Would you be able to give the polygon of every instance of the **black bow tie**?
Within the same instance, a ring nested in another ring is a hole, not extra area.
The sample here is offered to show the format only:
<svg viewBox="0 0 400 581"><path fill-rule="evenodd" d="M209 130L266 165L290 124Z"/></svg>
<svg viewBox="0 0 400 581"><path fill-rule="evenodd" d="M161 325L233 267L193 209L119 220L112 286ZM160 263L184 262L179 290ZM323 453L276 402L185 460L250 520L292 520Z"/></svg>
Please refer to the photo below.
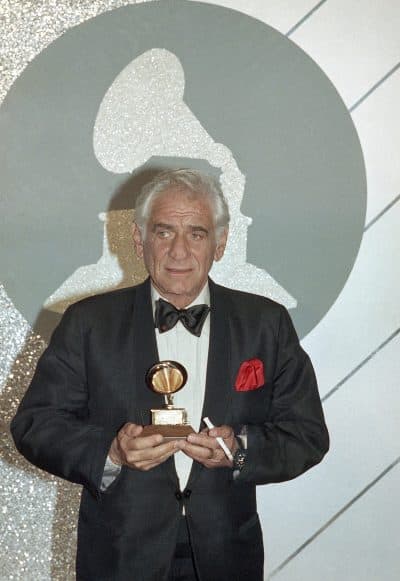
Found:
<svg viewBox="0 0 400 581"><path fill-rule="evenodd" d="M178 309L168 302L162 299L156 300L155 319L155 325L161 333L165 332L173 328L177 323L179 319L187 330L198 337L200 336L203 325L210 310L209 306L205 304L195 305L187 309Z"/></svg>

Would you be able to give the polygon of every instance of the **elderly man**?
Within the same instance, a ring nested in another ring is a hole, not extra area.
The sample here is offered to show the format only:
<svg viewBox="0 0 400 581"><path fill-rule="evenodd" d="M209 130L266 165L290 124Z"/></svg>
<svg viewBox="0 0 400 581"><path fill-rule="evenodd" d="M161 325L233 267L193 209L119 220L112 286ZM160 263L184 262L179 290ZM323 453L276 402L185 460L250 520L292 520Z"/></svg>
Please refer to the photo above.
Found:
<svg viewBox="0 0 400 581"><path fill-rule="evenodd" d="M17 448L32 462L47 471L84 486L78 526L77 579L88 581L161 581L178 580L221 581L262 581L264 551L256 504L255 485L292 479L320 461L328 448L328 438L312 366L301 347L286 309L265 298L220 287L207 277L214 260L222 258L228 234L229 211L217 182L195 171L179 170L162 173L146 186L138 198L133 238L137 255L143 258L150 277L141 285L85 299L68 309L39 363L31 385L11 426ZM176 402L187 409L191 425L200 430L184 439L166 441L161 434L143 433L143 424L149 424L149 409L159 407L163 398L146 387L145 374L158 360L176 360L188 370L188 384L176 395ZM217 427L208 431L201 420L208 415ZM230 454L225 452L216 437L222 438Z"/></svg>

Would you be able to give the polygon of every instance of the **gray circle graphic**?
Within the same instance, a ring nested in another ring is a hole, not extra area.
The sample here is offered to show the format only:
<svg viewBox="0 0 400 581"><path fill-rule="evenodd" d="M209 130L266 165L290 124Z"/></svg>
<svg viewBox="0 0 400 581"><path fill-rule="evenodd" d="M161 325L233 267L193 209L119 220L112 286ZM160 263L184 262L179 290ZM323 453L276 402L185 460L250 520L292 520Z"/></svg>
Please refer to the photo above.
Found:
<svg viewBox="0 0 400 581"><path fill-rule="evenodd" d="M254 220L248 232L248 260L269 273L297 299L297 307L290 312L301 337L317 324L339 295L353 266L361 242L366 206L366 180L361 148L352 120L338 93L320 68L297 46L280 33L261 22L233 10L186 0L166 0L124 7L101 15L68 31L33 60L13 85L0 109L0 173L2 177L0 271L7 292L26 319L42 332L39 313L45 300L78 267L98 261L103 229L97 213L131 207L136 185L159 166L204 166L204 162L180 159L153 159L133 175L109 173L100 165L93 152L93 129L100 103L118 73L136 57L158 46L176 55L186 73L185 102L214 139L230 149L246 178L242 212ZM51 330L57 316L46 324Z"/></svg>

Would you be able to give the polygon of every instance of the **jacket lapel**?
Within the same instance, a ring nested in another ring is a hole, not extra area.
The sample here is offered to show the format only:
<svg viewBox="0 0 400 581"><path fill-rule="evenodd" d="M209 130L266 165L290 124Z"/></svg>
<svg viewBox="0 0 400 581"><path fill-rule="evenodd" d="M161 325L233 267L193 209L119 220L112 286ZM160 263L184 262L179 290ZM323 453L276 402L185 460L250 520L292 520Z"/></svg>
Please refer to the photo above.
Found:
<svg viewBox="0 0 400 581"><path fill-rule="evenodd" d="M229 414L232 395L232 390L230 381L231 357L231 336L229 319L230 311L226 295L223 288L216 285L209 279L211 310L210 315L210 337L206 383L205 395L202 413L202 418L208 416L215 426L224 424ZM191 488L203 468L201 464L193 462L187 488Z"/></svg>
<svg viewBox="0 0 400 581"><path fill-rule="evenodd" d="M148 369L158 361L158 353L155 335L151 301L150 282L148 278L145 282L137 287L133 315L134 342L133 349L135 376L135 380L134 384L136 392L135 402L139 403L138 409L136 415L137 421L143 424L149 423L149 407L160 404L161 397L151 391L147 386L145 382L145 376Z"/></svg>
<svg viewBox="0 0 400 581"><path fill-rule="evenodd" d="M150 423L150 409L161 407L164 403L164 398L160 395L153 392L147 387L145 380L145 375L149 368L159 361L159 358L155 334L154 321L151 300L151 286L149 277L145 282L137 287L133 317L134 339L133 351L135 375L135 401L139 404L135 414L137 423L144 424ZM169 458L163 465L176 485L177 477L173 458Z"/></svg>

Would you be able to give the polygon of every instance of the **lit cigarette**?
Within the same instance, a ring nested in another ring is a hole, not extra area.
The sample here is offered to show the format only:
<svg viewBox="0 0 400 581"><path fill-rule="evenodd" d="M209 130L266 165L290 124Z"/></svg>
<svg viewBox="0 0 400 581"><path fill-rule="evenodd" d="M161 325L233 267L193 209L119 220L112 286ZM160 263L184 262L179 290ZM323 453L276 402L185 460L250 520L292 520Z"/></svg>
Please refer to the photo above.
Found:
<svg viewBox="0 0 400 581"><path fill-rule="evenodd" d="M234 459L233 456L231 452L225 443L222 437L216 437L216 439L228 459L229 459L232 463ZM207 428L211 429L215 428L214 424L210 421L209 417L206 417L202 419L207 427Z"/></svg>

